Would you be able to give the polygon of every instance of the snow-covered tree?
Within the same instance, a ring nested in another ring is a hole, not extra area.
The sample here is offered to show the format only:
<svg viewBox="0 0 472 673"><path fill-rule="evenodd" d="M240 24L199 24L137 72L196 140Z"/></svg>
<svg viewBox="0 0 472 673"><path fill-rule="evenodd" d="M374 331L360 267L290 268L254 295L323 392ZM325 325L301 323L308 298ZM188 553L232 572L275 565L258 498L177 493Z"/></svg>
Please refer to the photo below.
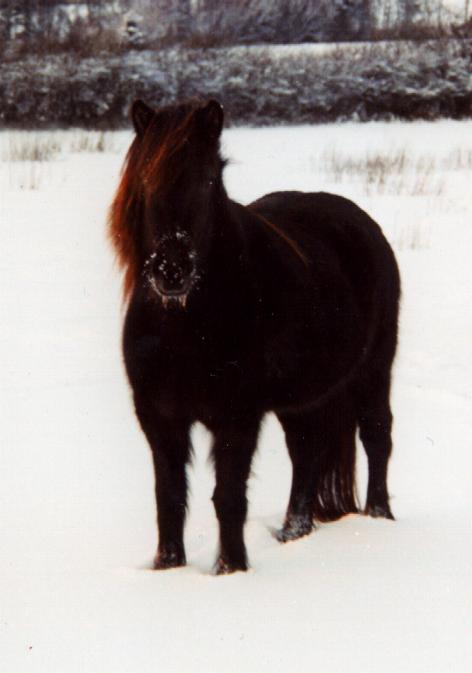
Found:
<svg viewBox="0 0 472 673"><path fill-rule="evenodd" d="M323 41L332 39L347 40L363 39L370 34L371 26L370 0L284 0L227 0L224 4L217 0L198 0L195 11L197 30L215 42L251 43L260 42L297 43L309 41Z"/></svg>
<svg viewBox="0 0 472 673"><path fill-rule="evenodd" d="M334 10L334 16L331 30L334 40L339 41L363 39L368 39L371 35L373 26L372 21L371 4L370 0L333 0Z"/></svg>

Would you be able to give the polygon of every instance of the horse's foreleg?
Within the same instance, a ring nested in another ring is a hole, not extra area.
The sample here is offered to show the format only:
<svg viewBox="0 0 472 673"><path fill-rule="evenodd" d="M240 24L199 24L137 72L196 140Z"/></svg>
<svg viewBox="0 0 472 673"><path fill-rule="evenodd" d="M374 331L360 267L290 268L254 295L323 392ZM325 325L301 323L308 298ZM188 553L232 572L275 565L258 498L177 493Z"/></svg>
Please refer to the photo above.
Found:
<svg viewBox="0 0 472 673"><path fill-rule="evenodd" d="M213 449L216 477L216 484L213 496L213 502L219 523L220 535L220 550L216 565L216 574L225 574L240 570L247 570L248 564L243 534L243 530L247 512L246 488L252 459L256 447L260 418L251 423L234 421L232 425L216 431Z"/></svg>
<svg viewBox="0 0 472 673"><path fill-rule="evenodd" d="M154 562L154 569L163 569L185 565L186 561L183 537L187 500L187 490L186 467L190 455L189 423L180 419L160 418L154 409L145 402L136 401L136 410L139 421L151 447L155 472L155 490L157 506L157 518L159 537L158 547Z"/></svg>

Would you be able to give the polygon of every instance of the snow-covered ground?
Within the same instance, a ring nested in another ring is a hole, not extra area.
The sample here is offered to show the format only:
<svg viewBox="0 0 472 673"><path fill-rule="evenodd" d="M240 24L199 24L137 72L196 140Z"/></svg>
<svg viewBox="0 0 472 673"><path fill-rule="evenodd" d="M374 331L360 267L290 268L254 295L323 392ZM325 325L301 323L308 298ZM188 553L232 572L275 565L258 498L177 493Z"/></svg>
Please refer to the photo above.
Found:
<svg viewBox="0 0 472 673"><path fill-rule="evenodd" d="M403 280L400 346L393 392L395 449L389 478L396 523L355 516L321 527L311 537L280 547L269 530L281 522L288 497L290 470L280 429L273 417L267 419L250 486L250 510L246 533L252 571L225 577L211 575L218 533L211 504L212 476L207 460L209 439L203 427L195 428L196 458L191 474L192 497L186 537L189 566L157 574L149 569L156 541L152 467L149 452L134 418L120 356L120 282L105 235L105 217L130 135L126 133L86 136L82 132L0 133L0 216L2 248L0 262L0 414L0 672L5 673L161 673L466 672L472 670L470 646L470 474L472 441L471 386L472 286L471 249L472 122L436 122L229 130L224 135L225 153L231 160L226 172L229 193L242 202L278 188L335 191L354 199L380 222L398 254ZM29 147L42 145L47 161L28 161ZM359 452L359 491L365 491L365 459Z"/></svg>

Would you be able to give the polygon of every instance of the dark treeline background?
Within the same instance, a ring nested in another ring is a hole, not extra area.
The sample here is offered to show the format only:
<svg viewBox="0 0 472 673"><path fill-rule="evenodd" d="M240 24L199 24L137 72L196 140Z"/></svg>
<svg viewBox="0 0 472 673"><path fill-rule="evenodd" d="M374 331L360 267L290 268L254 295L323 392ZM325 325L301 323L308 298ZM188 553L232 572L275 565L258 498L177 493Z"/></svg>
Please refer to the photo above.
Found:
<svg viewBox="0 0 472 673"><path fill-rule="evenodd" d="M191 96L216 96L229 107L234 122L264 123L400 117L407 118L463 117L472 115L472 23L469 17L469 0L454 14L437 0L127 0L71 2L66 0L0 0L0 122L4 125L47 125L126 126L131 98L140 94L156 105ZM330 43L330 48L312 49L309 44ZM301 48L282 49L277 45L297 45Z"/></svg>
<svg viewBox="0 0 472 673"><path fill-rule="evenodd" d="M464 0L464 10L455 16L438 0L119 0L109 1L85 0L78 2L63 0L0 0L0 48L6 57L18 55L22 51L57 51L76 50L89 53L112 52L126 48L156 49L177 44L188 47L212 47L225 45L321 42L366 41L384 39L425 39L451 34L466 35L468 31L468 0Z"/></svg>

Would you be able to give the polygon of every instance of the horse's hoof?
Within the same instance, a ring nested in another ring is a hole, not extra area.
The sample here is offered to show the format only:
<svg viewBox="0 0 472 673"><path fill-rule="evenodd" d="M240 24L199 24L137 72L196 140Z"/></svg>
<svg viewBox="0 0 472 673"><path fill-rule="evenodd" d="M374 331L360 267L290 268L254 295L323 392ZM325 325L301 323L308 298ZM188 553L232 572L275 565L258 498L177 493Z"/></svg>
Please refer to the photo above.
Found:
<svg viewBox="0 0 472 673"><path fill-rule="evenodd" d="M364 514L374 518L383 518L391 520L395 520L395 519L388 504L367 504L364 511Z"/></svg>
<svg viewBox="0 0 472 673"><path fill-rule="evenodd" d="M232 562L222 557L219 557L215 565L214 571L216 575L226 575L234 573L238 571L248 571L248 566L247 561Z"/></svg>
<svg viewBox="0 0 472 673"><path fill-rule="evenodd" d="M162 570L186 566L186 559L184 554L174 551L167 551L163 550L158 552L154 560L153 567L154 570Z"/></svg>
<svg viewBox="0 0 472 673"><path fill-rule="evenodd" d="M279 542L284 543L295 540L308 535L314 530L315 526L311 517L298 515L299 516L288 516L282 528L274 531L274 536Z"/></svg>

